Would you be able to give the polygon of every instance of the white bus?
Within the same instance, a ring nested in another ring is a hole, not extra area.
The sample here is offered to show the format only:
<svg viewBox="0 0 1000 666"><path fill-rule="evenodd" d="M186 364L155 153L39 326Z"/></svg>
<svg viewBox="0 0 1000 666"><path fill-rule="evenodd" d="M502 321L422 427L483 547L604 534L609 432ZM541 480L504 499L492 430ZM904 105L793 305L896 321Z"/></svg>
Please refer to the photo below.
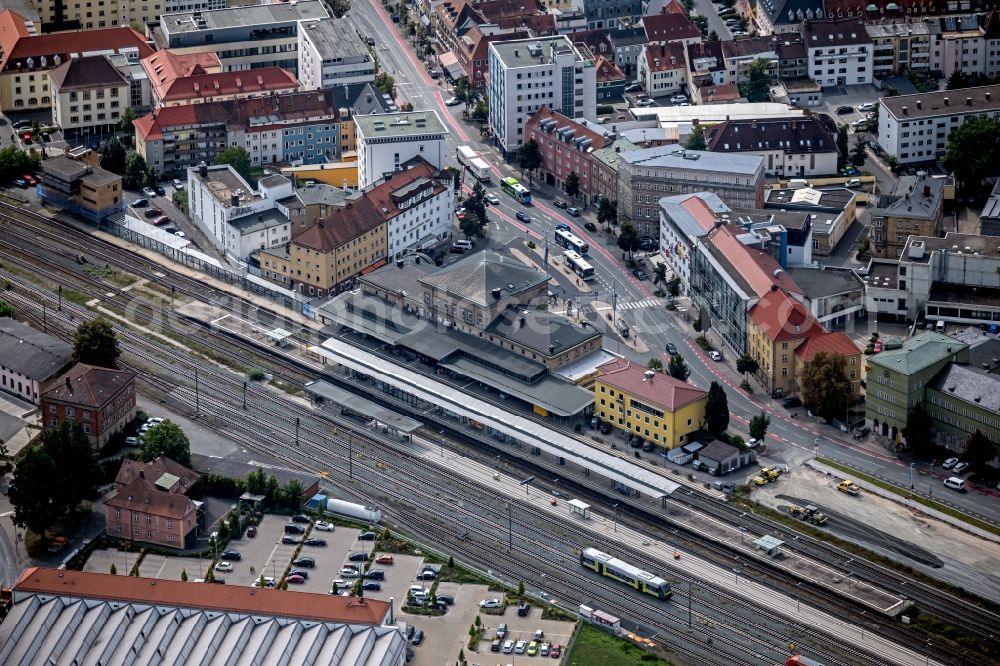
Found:
<svg viewBox="0 0 1000 666"><path fill-rule="evenodd" d="M554 233L555 242L562 247L568 250L571 250L580 255L585 255L589 253L589 245L582 240L566 228L557 228Z"/></svg>
<svg viewBox="0 0 1000 666"><path fill-rule="evenodd" d="M564 257L567 265L581 278L586 281L592 280L595 276L594 269L580 254L572 250L568 250L564 252Z"/></svg>

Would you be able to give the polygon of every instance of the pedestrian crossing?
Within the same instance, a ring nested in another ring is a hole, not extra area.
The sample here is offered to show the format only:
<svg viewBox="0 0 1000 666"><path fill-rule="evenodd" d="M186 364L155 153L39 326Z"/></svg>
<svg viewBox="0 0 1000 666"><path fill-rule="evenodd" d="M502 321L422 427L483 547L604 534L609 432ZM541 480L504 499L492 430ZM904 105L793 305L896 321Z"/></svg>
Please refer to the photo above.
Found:
<svg viewBox="0 0 1000 666"><path fill-rule="evenodd" d="M626 310L647 308L661 305L661 301L658 299L645 299L645 300L633 302L618 302L618 310Z"/></svg>

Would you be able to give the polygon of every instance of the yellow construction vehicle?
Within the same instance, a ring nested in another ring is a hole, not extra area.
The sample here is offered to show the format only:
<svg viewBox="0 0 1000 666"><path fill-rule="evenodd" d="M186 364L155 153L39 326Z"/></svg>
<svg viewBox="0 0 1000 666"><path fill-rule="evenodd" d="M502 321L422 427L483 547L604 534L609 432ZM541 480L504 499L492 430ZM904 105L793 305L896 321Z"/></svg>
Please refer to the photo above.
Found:
<svg viewBox="0 0 1000 666"><path fill-rule="evenodd" d="M820 511L817 507L808 504L805 508L795 505L789 505L785 507L787 512L791 517L809 522L815 525L823 525L827 520L827 516Z"/></svg>
<svg viewBox="0 0 1000 666"><path fill-rule="evenodd" d="M775 480L779 478L782 472L782 470L776 466L770 466L761 468L760 475L766 478L771 481Z"/></svg>
<svg viewBox="0 0 1000 666"><path fill-rule="evenodd" d="M754 476L751 480L755 485L760 486L767 485L768 481L768 478L757 475L759 476Z"/></svg>
<svg viewBox="0 0 1000 666"><path fill-rule="evenodd" d="M847 493L851 495L858 495L860 491L859 486L850 480L844 480L839 483L837 487L839 491Z"/></svg>

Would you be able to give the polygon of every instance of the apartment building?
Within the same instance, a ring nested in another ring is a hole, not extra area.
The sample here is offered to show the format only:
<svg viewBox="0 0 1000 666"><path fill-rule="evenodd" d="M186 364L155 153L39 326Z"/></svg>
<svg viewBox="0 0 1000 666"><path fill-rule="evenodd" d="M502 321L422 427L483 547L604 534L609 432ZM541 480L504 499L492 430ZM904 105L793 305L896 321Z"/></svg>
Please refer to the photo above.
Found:
<svg viewBox="0 0 1000 666"><path fill-rule="evenodd" d="M987 51L986 38L980 24L979 16L975 14L943 16L938 18L932 46L934 50L932 61L933 67L943 73L946 77L957 71L967 75L982 74L986 72Z"/></svg>
<svg viewBox="0 0 1000 666"><path fill-rule="evenodd" d="M489 47L489 100L490 124L494 137L505 156L509 155L524 143L524 124L539 108L546 106L570 118L585 118L596 121L596 72L591 61L587 61L566 35L544 38L491 43Z"/></svg>
<svg viewBox="0 0 1000 666"><path fill-rule="evenodd" d="M687 67L684 46L681 42L671 43L660 42L646 45L638 66L638 79L643 86L647 94L654 98L674 93L687 91Z"/></svg>
<svg viewBox="0 0 1000 666"><path fill-rule="evenodd" d="M364 272L385 264L387 256L387 223L372 199L364 196L346 201L344 206L334 208L329 215L299 234L287 245L261 250L258 255L263 276L287 288L310 296L327 297L353 288L357 277Z"/></svg>
<svg viewBox="0 0 1000 666"><path fill-rule="evenodd" d="M824 0L761 0L749 14L752 23L756 25L758 34L766 36L793 33L798 33L803 21L822 20L826 15L824 7Z"/></svg>
<svg viewBox="0 0 1000 666"><path fill-rule="evenodd" d="M766 293L750 310L747 325L747 354L757 361L759 368L756 375L768 393L774 396L795 393L797 371L795 350L808 339L827 333L823 327L800 301L779 290Z"/></svg>
<svg viewBox="0 0 1000 666"><path fill-rule="evenodd" d="M1000 111L1000 85L987 86L881 98L878 131L878 142L887 153L895 156L900 164L913 164L941 159L945 154L947 138L951 131L969 119L981 116L996 117Z"/></svg>
<svg viewBox="0 0 1000 666"><path fill-rule="evenodd" d="M459 36L454 49L457 64L461 66L464 72L468 76L471 88L482 90L487 84L489 46L490 42L524 39L531 36L527 31L518 29L504 30L495 25L485 24L481 25L473 24Z"/></svg>
<svg viewBox="0 0 1000 666"><path fill-rule="evenodd" d="M298 32L298 77L304 90L318 89L347 84L374 82L376 71L375 63L365 44L345 18L331 18L322 20L301 22Z"/></svg>
<svg viewBox="0 0 1000 666"><path fill-rule="evenodd" d="M281 162L317 164L338 161L345 143L350 142L345 132L353 130L348 102L343 95L364 94L362 84L346 90L341 87L320 91L286 93L281 95L166 107L136 119L135 124L137 150L151 167L164 175L178 174L202 161L212 162L218 153L232 146L244 146L256 166Z"/></svg>
<svg viewBox="0 0 1000 666"><path fill-rule="evenodd" d="M611 60L600 54L593 63L596 73L596 89L598 102L622 99L627 82L627 78L618 66Z"/></svg>
<svg viewBox="0 0 1000 666"><path fill-rule="evenodd" d="M121 176L84 162L73 159L65 155L59 155L43 161L39 187L37 188L39 199L43 202L95 222L99 222L122 215L126 207Z"/></svg>
<svg viewBox="0 0 1000 666"><path fill-rule="evenodd" d="M614 52L614 61L626 76L633 76L637 73L638 62L646 42L645 30L639 27L611 29L608 33Z"/></svg>
<svg viewBox="0 0 1000 666"><path fill-rule="evenodd" d="M41 21L41 28L46 32L54 30L73 30L82 29L89 30L132 25L145 25L156 21L161 13L169 10L169 0L82 0L78 2L71 2L67 0L30 0Z"/></svg>
<svg viewBox="0 0 1000 666"><path fill-rule="evenodd" d="M191 11L159 16L159 24L150 32L159 50L169 49L178 54L201 53L217 53L225 71L237 71L268 67L280 67L298 75L298 34L301 23L328 18L329 14L321 0L302 0L297 2L251 5L205 11Z"/></svg>
<svg viewBox="0 0 1000 666"><path fill-rule="evenodd" d="M120 125L122 111L130 105L130 88L128 80L110 61L105 55L70 59L49 72L49 85L52 98L52 121L62 129L67 139L71 140L91 134L114 133Z"/></svg>
<svg viewBox="0 0 1000 666"><path fill-rule="evenodd" d="M650 370L640 364L619 358L599 366L594 383L594 414L601 422L610 424L659 449L671 449L687 443L692 433L698 431L704 423L708 392L687 382L678 380L664 373Z"/></svg>
<svg viewBox="0 0 1000 666"><path fill-rule="evenodd" d="M129 541L152 544L161 547L184 549L195 547L198 529L198 505L182 493L172 493L159 489L158 480L138 477L105 502L108 535Z"/></svg>
<svg viewBox="0 0 1000 666"><path fill-rule="evenodd" d="M617 157L618 171L618 190L617 195L619 222L634 224L643 235L655 235L659 227L659 199L665 196L702 191L713 193L732 206L759 208L763 202L763 187L765 175L765 160L761 156L745 154L721 154L704 151L687 150L675 144L620 153Z"/></svg>
<svg viewBox="0 0 1000 666"><path fill-rule="evenodd" d="M165 49L143 59L142 66L151 84L152 102L156 108L270 96L299 90L299 84L291 74L279 67L264 67L255 69L251 72L223 72L222 64L216 53L201 53L177 54Z"/></svg>
<svg viewBox="0 0 1000 666"><path fill-rule="evenodd" d="M739 84L747 79L750 67L756 60L765 60L769 63L772 79L778 79L779 58L777 50L777 42L772 37L754 37L745 39L731 40L721 42L722 53L727 72L727 82Z"/></svg>
<svg viewBox="0 0 1000 666"><path fill-rule="evenodd" d="M947 179L942 177L925 176L904 176L898 179L892 193L880 196L875 206L871 211L870 236L872 257L899 258L910 235L923 236L936 236L941 228Z"/></svg>
<svg viewBox="0 0 1000 666"><path fill-rule="evenodd" d="M0 111L28 111L52 108L49 72L81 54L124 55L135 64L152 53L143 36L129 27L120 27L61 33L37 34L35 26L30 24L20 15L8 9L0 12Z"/></svg>
<svg viewBox="0 0 1000 666"><path fill-rule="evenodd" d="M617 201L618 159L619 152L637 150L641 147L624 138L618 138L605 147L596 149L590 153L591 183L591 190L593 198L606 198L610 201Z"/></svg>
<svg viewBox="0 0 1000 666"><path fill-rule="evenodd" d="M869 84L873 81L873 65L874 45L862 21L856 18L819 21L803 21L801 30L803 42L806 46L810 78L822 86L839 86Z"/></svg>
<svg viewBox="0 0 1000 666"><path fill-rule="evenodd" d="M610 29L621 25L634 24L642 15L642 0L583 0L582 2L588 29Z"/></svg>
<svg viewBox="0 0 1000 666"><path fill-rule="evenodd" d="M37 330L10 317L0 317L0 391L35 405L40 404L40 396L51 384L72 362L72 348L68 343Z"/></svg>
<svg viewBox="0 0 1000 666"><path fill-rule="evenodd" d="M721 42L715 41L690 44L686 48L686 57L687 79L690 85L692 96L696 98L700 96L698 91L702 88L710 88L716 86L722 86L730 83L723 53Z"/></svg>
<svg viewBox="0 0 1000 666"><path fill-rule="evenodd" d="M291 182L282 175L267 176L258 180L258 189L254 190L231 166L225 164L208 166L204 164L188 169L187 180L190 218L214 243L218 249L237 261L244 261L253 251L280 246L288 242L292 236L290 221L277 210L277 202L294 194Z"/></svg>
<svg viewBox="0 0 1000 666"><path fill-rule="evenodd" d="M92 449L96 452L106 445L111 436L120 431L135 418L136 410L135 374L129 371L112 369L77 363L67 372L52 382L52 387L43 393L41 397L43 428L48 431L60 428L64 422L79 423L90 441Z"/></svg>
<svg viewBox="0 0 1000 666"><path fill-rule="evenodd" d="M546 183L563 191L569 173L577 174L580 194L573 202L588 205L594 197L593 166L590 156L593 151L604 147L609 140L605 135L543 106L525 125L527 141L535 141L539 147L542 157L541 173Z"/></svg>
<svg viewBox="0 0 1000 666"><path fill-rule="evenodd" d="M910 22L906 23L866 23L865 28L873 44L873 76L878 79L901 74L903 72L929 72L935 60L931 58L938 38L935 24L927 22Z"/></svg>
<svg viewBox="0 0 1000 666"><path fill-rule="evenodd" d="M669 12L664 9L662 13L643 16L642 25L645 32L647 44L668 43L685 45L702 41L702 35L699 29L688 16L686 12Z"/></svg>
<svg viewBox="0 0 1000 666"><path fill-rule="evenodd" d="M355 116L354 121L357 145L359 186L364 189L383 178L400 170L402 164L415 158L421 158L440 170L445 167L445 138L449 133L435 110Z"/></svg>
<svg viewBox="0 0 1000 666"><path fill-rule="evenodd" d="M390 261L411 253L433 249L450 240L454 213L454 191L453 182L449 172L443 171L423 160L415 160L401 172L365 192L363 196L371 201L379 212L379 216L386 224L387 254Z"/></svg>
<svg viewBox="0 0 1000 666"><path fill-rule="evenodd" d="M766 175L790 178L836 174L839 154L835 139L836 125L827 116L813 115L804 118L792 119L732 120L709 126L705 132L707 149L712 152L761 156L765 161Z"/></svg>

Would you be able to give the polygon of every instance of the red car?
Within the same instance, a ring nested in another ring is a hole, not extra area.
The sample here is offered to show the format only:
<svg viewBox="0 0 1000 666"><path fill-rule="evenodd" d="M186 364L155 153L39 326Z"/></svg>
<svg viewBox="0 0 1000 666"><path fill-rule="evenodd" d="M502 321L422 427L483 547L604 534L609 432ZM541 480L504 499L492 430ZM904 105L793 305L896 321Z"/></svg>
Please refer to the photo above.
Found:
<svg viewBox="0 0 1000 666"><path fill-rule="evenodd" d="M376 563L382 565L394 565L394 560L392 555L382 555L376 559Z"/></svg>
<svg viewBox="0 0 1000 666"><path fill-rule="evenodd" d="M877 340L874 345L873 349L873 353L877 354L881 352L883 348L883 344L881 340Z"/></svg>
<svg viewBox="0 0 1000 666"><path fill-rule="evenodd" d="M31 134L26 132L22 136L23 141L27 144L31 144L32 143Z"/></svg>
<svg viewBox="0 0 1000 666"><path fill-rule="evenodd" d="M253 538L256 537L257 533L257 527L255 526L249 526L246 532L246 536L249 538Z"/></svg>
<svg viewBox="0 0 1000 666"><path fill-rule="evenodd" d="M561 646L558 644L553 644L550 649L550 653L549 653L552 658L557 658L561 656Z"/></svg>
<svg viewBox="0 0 1000 666"><path fill-rule="evenodd" d="M286 582L289 584L305 584L305 578L299 575L291 575L286 578Z"/></svg>
<svg viewBox="0 0 1000 666"><path fill-rule="evenodd" d="M144 213L145 218L155 218L163 215L163 211L158 208L151 208L153 209L147 209Z"/></svg>
<svg viewBox="0 0 1000 666"><path fill-rule="evenodd" d="M38 180L29 174L26 174L21 177L31 186L34 186L38 184Z"/></svg>
<svg viewBox="0 0 1000 666"><path fill-rule="evenodd" d="M153 220L152 223L156 226L161 226L167 224L171 221L170 218L162 214L161 216Z"/></svg>

